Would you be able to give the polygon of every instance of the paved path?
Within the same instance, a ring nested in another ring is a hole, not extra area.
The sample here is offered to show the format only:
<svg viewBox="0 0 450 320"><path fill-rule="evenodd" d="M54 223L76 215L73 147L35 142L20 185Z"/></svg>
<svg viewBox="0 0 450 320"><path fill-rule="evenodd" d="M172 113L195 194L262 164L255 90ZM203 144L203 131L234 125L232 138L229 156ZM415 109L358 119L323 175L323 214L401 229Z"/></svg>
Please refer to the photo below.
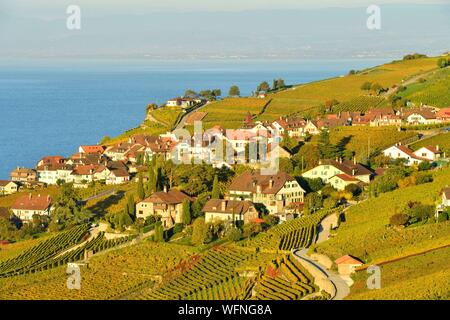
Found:
<svg viewBox="0 0 450 320"><path fill-rule="evenodd" d="M99 193L88 197L80 201L84 202L88 202L88 201L103 197L109 195L115 194L116 193L116 189L115 188L113 189L105 190Z"/></svg>
<svg viewBox="0 0 450 320"><path fill-rule="evenodd" d="M182 115L181 119L179 121L176 125L174 130L180 129L184 128L186 120L190 114L191 114L198 110L204 106L208 104L201 104L197 105L199 106L194 107L189 111Z"/></svg>
<svg viewBox="0 0 450 320"><path fill-rule="evenodd" d="M335 295L330 300L342 300L350 294L350 289L346 282L335 272L327 269L322 265L315 261L314 261L307 256L308 249L301 249L299 250L294 250L293 254L296 258L304 261L316 268L326 278L331 282L335 289Z"/></svg>

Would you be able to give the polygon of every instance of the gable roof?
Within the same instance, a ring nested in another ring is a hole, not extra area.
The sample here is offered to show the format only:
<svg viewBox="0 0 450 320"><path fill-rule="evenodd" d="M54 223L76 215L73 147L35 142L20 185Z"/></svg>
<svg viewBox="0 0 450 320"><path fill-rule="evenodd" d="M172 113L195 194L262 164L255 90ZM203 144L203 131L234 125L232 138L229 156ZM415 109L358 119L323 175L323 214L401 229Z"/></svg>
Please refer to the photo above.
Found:
<svg viewBox="0 0 450 320"><path fill-rule="evenodd" d="M334 177L337 177L344 181L350 182L354 182L354 181L358 182L361 181L356 178L350 175L343 173L345 174L339 174Z"/></svg>
<svg viewBox="0 0 450 320"><path fill-rule="evenodd" d="M13 209L24 210L45 210L50 206L52 202L52 198L48 195L43 195L37 194L39 195L26 194L16 199L16 200L12 207Z"/></svg>
<svg viewBox="0 0 450 320"><path fill-rule="evenodd" d="M83 145L85 146L80 146L81 150L83 150L84 153L102 153L104 152L104 148L103 146L95 145Z"/></svg>
<svg viewBox="0 0 450 320"><path fill-rule="evenodd" d="M330 165L340 170L346 174L351 176L370 175L372 174L372 171L364 166L358 163L354 163L353 161L349 160L342 160L336 161L338 160L324 159L326 160L321 160L321 164L324 165Z"/></svg>
<svg viewBox="0 0 450 320"><path fill-rule="evenodd" d="M204 212L209 212L229 214L244 214L249 211L250 208L254 206L251 201L227 200L214 199L210 199L204 206L202 210ZM223 204L225 206L223 209Z"/></svg>
<svg viewBox="0 0 450 320"><path fill-rule="evenodd" d="M16 185L18 185L14 182L9 180L0 180L0 186L3 187L7 186L8 184L12 183Z"/></svg>
<svg viewBox="0 0 450 320"><path fill-rule="evenodd" d="M296 181L295 179L286 173L280 172L274 175L261 175L260 173L247 171L234 179L233 180L228 190L250 192L256 193L257 189L257 185L261 187L261 193L266 194L277 194L287 181Z"/></svg>
<svg viewBox="0 0 450 320"><path fill-rule="evenodd" d="M434 154L441 154L442 152L439 148L438 146L425 146L421 148L416 151L416 152L420 150L421 149L425 148L426 149Z"/></svg>
<svg viewBox="0 0 450 320"><path fill-rule="evenodd" d="M349 255L346 255L341 257L334 261L338 265L346 264L355 265L362 265L363 263L363 262Z"/></svg>
<svg viewBox="0 0 450 320"><path fill-rule="evenodd" d="M440 118L449 118L450 120L450 107L448 108L444 108L439 110L436 114L437 117Z"/></svg>
<svg viewBox="0 0 450 320"><path fill-rule="evenodd" d="M184 193L180 191L176 190L170 190L167 192L162 191L158 192L155 192L149 197L143 200L142 202L153 203L175 204L177 204L181 203L186 199L190 200L188 201L193 201L193 199Z"/></svg>

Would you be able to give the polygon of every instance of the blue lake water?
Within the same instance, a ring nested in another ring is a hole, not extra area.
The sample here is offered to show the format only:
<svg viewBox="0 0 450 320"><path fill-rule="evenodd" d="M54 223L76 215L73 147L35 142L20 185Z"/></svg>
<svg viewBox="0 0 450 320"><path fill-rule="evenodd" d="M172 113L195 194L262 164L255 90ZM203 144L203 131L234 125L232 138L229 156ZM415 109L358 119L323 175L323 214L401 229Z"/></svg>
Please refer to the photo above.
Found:
<svg viewBox="0 0 450 320"><path fill-rule="evenodd" d="M240 87L242 96L250 94L260 82L266 80L271 84L274 78L283 78L287 84L302 83L345 74L351 69L360 69L385 62L378 60L349 60L251 61L246 60L214 61L182 60L172 61L123 60L48 61L2 60L0 64L0 179L7 179L10 171L17 166L33 166L43 155L60 155L67 156L75 152L80 144L95 144L105 135L114 136L130 128L137 126L143 119L146 105L151 102L162 103L168 99L182 94L187 89L199 90L220 88L224 94L228 92L229 87L234 84Z"/></svg>

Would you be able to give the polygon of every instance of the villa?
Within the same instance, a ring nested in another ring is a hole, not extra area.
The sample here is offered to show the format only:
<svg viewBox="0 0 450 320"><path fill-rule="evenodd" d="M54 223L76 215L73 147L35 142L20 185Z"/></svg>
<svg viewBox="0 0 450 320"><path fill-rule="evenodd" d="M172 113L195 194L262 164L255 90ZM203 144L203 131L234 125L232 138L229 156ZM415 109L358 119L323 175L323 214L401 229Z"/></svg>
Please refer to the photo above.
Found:
<svg viewBox="0 0 450 320"><path fill-rule="evenodd" d="M370 180L373 174L371 170L356 162L355 157L353 161L349 160L335 159L337 160L323 160L319 161L319 165L312 169L302 174L303 177L310 179L320 178L325 183L330 183L330 180L334 182L338 187L341 183L354 183L358 181L365 183L370 183ZM339 174L338 178L331 179Z"/></svg>
<svg viewBox="0 0 450 320"><path fill-rule="evenodd" d="M416 150L416 153L414 152L406 146L399 144L397 144L384 150L383 153L386 156L394 160L399 159L404 159L405 161L405 165L409 166L413 165L417 165L424 161L428 161L428 159L418 156Z"/></svg>
<svg viewBox="0 0 450 320"><path fill-rule="evenodd" d="M204 206L202 211L205 213L205 221L208 222L220 221L229 222L233 221L238 222L243 221L245 225L254 221L259 218L259 214L254 205L251 201L230 200L210 199Z"/></svg>
<svg viewBox="0 0 450 320"><path fill-rule="evenodd" d="M160 192L155 192L149 197L136 204L136 214L137 218L142 218L144 219L150 216L160 216L164 228L169 228L178 223L182 223L183 200L193 201L193 198L178 190L171 190L169 191L165 190Z"/></svg>
<svg viewBox="0 0 450 320"><path fill-rule="evenodd" d="M259 173L245 172L233 180L229 188L229 194L228 196L230 200L247 200L257 204L263 204L269 212L271 214L276 214L283 213L289 205L304 202L305 191L293 177L283 172L279 172L274 175L263 175Z"/></svg>
<svg viewBox="0 0 450 320"><path fill-rule="evenodd" d="M7 195L15 193L18 191L19 187L17 183L13 181L5 180L0 180L0 195Z"/></svg>
<svg viewBox="0 0 450 320"><path fill-rule="evenodd" d="M51 196L47 195L47 196L39 194L37 195L32 195L31 193L28 195L23 195L17 199L11 208L15 216L16 216L25 222L32 221L34 215L45 216L49 216L51 208L52 202Z"/></svg>

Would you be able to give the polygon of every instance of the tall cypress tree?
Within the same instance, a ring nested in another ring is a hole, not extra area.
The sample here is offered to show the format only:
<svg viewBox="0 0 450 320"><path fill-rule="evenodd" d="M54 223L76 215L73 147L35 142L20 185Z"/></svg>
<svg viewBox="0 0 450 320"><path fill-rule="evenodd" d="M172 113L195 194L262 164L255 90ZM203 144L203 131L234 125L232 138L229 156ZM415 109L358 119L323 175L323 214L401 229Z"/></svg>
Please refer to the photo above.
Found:
<svg viewBox="0 0 450 320"><path fill-rule="evenodd" d="M145 197L145 193L143 183L143 179L142 174L139 174L137 190L137 193L140 200L143 200Z"/></svg>
<svg viewBox="0 0 450 320"><path fill-rule="evenodd" d="M216 174L214 177L212 189L212 196L211 194L212 199L220 199L220 191L219 186L218 177Z"/></svg>
<svg viewBox="0 0 450 320"><path fill-rule="evenodd" d="M182 221L184 225L189 225L191 221L191 212L190 203L188 199L184 199L186 200L183 200L183 206L182 217Z"/></svg>

